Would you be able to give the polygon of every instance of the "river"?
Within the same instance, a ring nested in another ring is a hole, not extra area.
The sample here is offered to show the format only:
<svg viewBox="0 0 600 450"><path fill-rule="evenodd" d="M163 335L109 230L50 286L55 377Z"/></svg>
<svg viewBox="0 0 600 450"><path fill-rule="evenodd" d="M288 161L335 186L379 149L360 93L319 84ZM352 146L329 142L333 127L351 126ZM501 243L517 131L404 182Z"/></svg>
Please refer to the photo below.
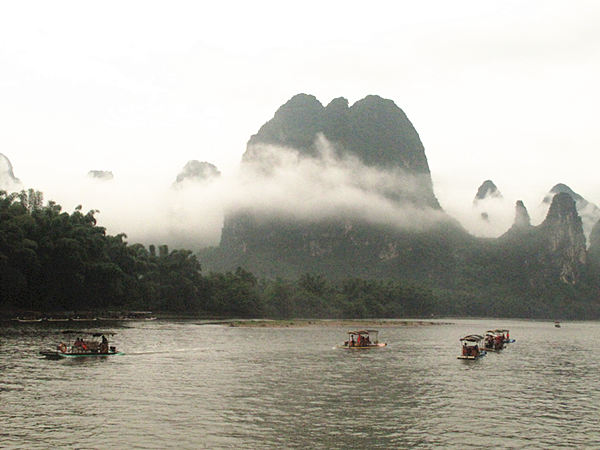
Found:
<svg viewBox="0 0 600 450"><path fill-rule="evenodd" d="M389 345L381 349L351 351L335 348L345 340L345 327L317 326L294 328L254 328L208 325L198 321L172 321L166 320L95 324L93 329L116 332L110 339L125 355L53 361L40 358L38 352L65 339L64 324L0 322L0 448L331 448L521 448L600 447L600 322L567 322L557 329L551 322L503 320L450 320L431 326L379 326L379 337ZM516 342L477 361L458 361L461 335L508 327Z"/></svg>

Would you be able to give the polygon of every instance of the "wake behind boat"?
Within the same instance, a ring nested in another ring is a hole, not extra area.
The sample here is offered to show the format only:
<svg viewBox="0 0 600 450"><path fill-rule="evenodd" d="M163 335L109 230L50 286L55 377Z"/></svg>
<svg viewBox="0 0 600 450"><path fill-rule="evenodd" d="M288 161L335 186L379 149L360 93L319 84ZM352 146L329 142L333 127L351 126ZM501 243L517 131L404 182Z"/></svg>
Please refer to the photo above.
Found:
<svg viewBox="0 0 600 450"><path fill-rule="evenodd" d="M110 346L106 335L113 333L79 333L82 334L89 334L92 338L84 340L80 337L76 338L73 344L69 345L64 342L59 343L55 350L48 350L40 351L40 354L48 359L59 359L81 357L92 357L120 355L124 353L118 351L115 346Z"/></svg>

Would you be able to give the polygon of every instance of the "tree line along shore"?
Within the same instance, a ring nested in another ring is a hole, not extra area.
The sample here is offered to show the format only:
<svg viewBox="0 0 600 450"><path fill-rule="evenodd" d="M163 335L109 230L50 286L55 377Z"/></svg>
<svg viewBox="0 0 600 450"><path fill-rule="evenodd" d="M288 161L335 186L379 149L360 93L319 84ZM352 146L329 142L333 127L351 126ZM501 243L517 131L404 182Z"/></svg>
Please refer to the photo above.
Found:
<svg viewBox="0 0 600 450"><path fill-rule="evenodd" d="M426 284L402 280L349 278L333 280L322 274L305 273L294 279L261 279L245 268L239 267L232 271L203 273L198 256L188 249L170 249L165 245L130 244L125 234L109 235L103 227L97 225L94 209L84 214L79 206L71 213L64 212L61 206L51 201L43 205L43 195L38 191L31 190L18 193L0 192L0 313L13 315L33 311L49 316L70 311L90 311L100 315L106 311L152 311L163 316L180 316L204 318L262 318L279 319L294 318L335 319L351 319L496 316L511 317L567 318L550 305L541 303L522 305L509 296L495 298L493 303L470 291L445 291ZM563 312L576 315L585 311L578 311L576 305L567 305Z"/></svg>

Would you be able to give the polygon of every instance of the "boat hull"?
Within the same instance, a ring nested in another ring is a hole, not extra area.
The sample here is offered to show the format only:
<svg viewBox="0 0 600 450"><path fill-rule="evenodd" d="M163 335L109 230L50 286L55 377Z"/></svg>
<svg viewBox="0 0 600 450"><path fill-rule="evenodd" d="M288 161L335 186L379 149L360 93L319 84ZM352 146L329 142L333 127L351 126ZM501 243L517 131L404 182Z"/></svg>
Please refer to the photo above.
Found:
<svg viewBox="0 0 600 450"><path fill-rule="evenodd" d="M60 351L41 351L40 354L48 359L65 359L69 358L90 357L103 357L110 356L123 355L123 352L96 353L64 353Z"/></svg>
<svg viewBox="0 0 600 450"><path fill-rule="evenodd" d="M456 358L458 359L465 360L475 360L484 357L486 354L486 352L483 352L478 355L475 356L471 355L460 355Z"/></svg>
<svg viewBox="0 0 600 450"><path fill-rule="evenodd" d="M379 343L377 344L373 344L365 346L352 346L344 345L340 346L340 348L352 350L358 350L375 348L379 348L386 347L388 343Z"/></svg>
<svg viewBox="0 0 600 450"><path fill-rule="evenodd" d="M499 352L503 350L503 348L495 349L497 348L487 348L486 346L485 351L488 352Z"/></svg>

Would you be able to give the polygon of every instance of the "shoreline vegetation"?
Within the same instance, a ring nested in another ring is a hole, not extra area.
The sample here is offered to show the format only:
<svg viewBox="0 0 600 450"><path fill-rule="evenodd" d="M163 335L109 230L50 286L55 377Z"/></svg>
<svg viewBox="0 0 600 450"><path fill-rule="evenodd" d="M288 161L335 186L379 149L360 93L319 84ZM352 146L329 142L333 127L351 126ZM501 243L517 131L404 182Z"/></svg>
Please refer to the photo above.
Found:
<svg viewBox="0 0 600 450"><path fill-rule="evenodd" d="M258 318L252 319L243 319L239 318L233 319L209 319L196 317L188 315L166 314L157 313L151 315L151 320L200 321L199 325L220 325L229 327L250 328L292 328L315 327L344 327L350 329L367 329L375 327L414 327L450 325L454 322L438 320L396 318L370 319L307 319L301 318L279 319ZM102 314L84 317L71 317L57 320L56 316L39 313L34 317L28 317L32 320L23 320L21 321L42 322L98 322L102 323L109 322L143 321L149 319L141 316L135 317L124 315L120 317L101 317ZM14 321L26 318L21 314L0 312L0 321Z"/></svg>

